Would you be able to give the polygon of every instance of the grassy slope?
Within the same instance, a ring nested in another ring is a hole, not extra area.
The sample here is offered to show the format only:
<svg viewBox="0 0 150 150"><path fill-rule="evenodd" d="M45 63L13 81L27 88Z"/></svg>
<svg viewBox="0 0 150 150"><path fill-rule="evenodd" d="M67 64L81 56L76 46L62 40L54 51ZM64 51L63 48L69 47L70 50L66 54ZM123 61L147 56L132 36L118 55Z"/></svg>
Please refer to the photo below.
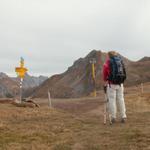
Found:
<svg viewBox="0 0 150 150"><path fill-rule="evenodd" d="M0 150L56 150L150 150L150 94L148 89L145 94L140 94L137 91L138 88L135 88L126 90L126 101L128 116L128 122L125 124L121 124L119 121L115 124L111 126L109 125L103 125L103 109L102 97L99 99L84 99L78 100L78 99L73 102L70 100L65 100L60 102L60 100L56 100L53 103L56 109L50 109L43 103L39 109L25 108L18 108L10 104L0 104ZM146 86L150 89L149 85ZM130 93L132 89L133 93Z"/></svg>

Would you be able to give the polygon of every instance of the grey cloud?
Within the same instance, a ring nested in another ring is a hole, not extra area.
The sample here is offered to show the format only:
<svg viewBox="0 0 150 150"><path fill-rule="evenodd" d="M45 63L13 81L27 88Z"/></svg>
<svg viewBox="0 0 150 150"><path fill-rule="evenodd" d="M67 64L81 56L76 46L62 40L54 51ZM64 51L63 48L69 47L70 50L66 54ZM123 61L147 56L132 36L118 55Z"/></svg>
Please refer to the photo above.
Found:
<svg viewBox="0 0 150 150"><path fill-rule="evenodd" d="M7 72L14 75L13 68L19 63L19 57L22 56L25 58L27 67L29 68L32 74L50 74L63 72L72 64L74 60L80 57L84 57L90 50L95 49L109 50L113 49L118 51L122 54L131 59L136 60L146 55L150 55L149 45L150 33L150 4L149 0L125 0L71 0L19 0L1 0L0 3L0 52L1 52L0 65L1 71Z"/></svg>

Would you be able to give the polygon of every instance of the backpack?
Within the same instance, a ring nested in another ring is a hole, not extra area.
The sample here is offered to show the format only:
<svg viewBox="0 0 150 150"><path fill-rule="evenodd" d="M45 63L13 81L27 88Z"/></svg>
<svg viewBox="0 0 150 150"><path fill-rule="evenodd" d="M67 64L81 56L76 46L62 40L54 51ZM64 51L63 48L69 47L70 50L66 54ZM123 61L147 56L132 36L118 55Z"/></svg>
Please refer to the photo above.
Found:
<svg viewBox="0 0 150 150"><path fill-rule="evenodd" d="M113 56L115 57L110 58L110 74L108 78L108 81L110 81L114 84L120 84L124 83L124 82L126 78L126 73L124 64L121 58L122 57L117 56Z"/></svg>

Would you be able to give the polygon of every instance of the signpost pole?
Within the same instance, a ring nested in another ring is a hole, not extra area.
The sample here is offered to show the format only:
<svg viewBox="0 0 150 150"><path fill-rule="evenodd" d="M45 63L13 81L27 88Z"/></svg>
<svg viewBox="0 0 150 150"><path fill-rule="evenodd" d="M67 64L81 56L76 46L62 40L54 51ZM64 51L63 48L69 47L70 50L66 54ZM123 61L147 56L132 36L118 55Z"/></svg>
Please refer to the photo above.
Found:
<svg viewBox="0 0 150 150"><path fill-rule="evenodd" d="M20 63L20 67L16 67L15 70L20 78L20 88L19 86L20 90L20 104L22 101L22 94L23 88L22 90L23 82L23 81L25 74L28 70L28 69L24 67L24 60L21 56Z"/></svg>
<svg viewBox="0 0 150 150"><path fill-rule="evenodd" d="M94 89L93 87L93 96L96 97L97 96L96 91L96 80L95 69L96 59L94 58L90 60L90 62L92 66L92 73L93 85Z"/></svg>
<svg viewBox="0 0 150 150"><path fill-rule="evenodd" d="M20 104L22 101L22 90L23 78L20 78Z"/></svg>

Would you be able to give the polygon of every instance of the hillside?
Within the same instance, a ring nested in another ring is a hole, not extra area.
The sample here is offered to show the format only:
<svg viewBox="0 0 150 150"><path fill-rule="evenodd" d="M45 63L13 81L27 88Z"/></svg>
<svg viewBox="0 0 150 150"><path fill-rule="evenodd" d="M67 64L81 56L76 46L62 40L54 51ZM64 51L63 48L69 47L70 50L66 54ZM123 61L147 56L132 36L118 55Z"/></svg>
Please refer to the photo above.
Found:
<svg viewBox="0 0 150 150"><path fill-rule="evenodd" d="M47 89L49 86L51 93L52 97L63 97L67 98L72 97L77 97L85 95L90 91L92 90L92 84L93 86L91 75L91 66L90 62L91 58L95 58L97 63L96 64L97 71L96 74L97 80L97 84L98 86L100 82L101 84L101 79L99 79L101 72L101 67L104 62L105 58L106 58L106 54L101 52L102 51L95 51L95 50L90 53L84 58L81 58L74 62L74 64L70 67L69 67L67 71L61 74L57 75L55 75L50 78L35 90L34 94L33 92L34 97L46 97L47 95Z"/></svg>
<svg viewBox="0 0 150 150"><path fill-rule="evenodd" d="M0 73L0 97L12 97L19 94L19 87L16 81L12 80L10 77L3 73Z"/></svg>
<svg viewBox="0 0 150 150"><path fill-rule="evenodd" d="M127 66L127 72L128 76L127 83L125 84L130 85L134 85L144 82L149 82L150 80L150 57L145 58L147 59L142 59L136 62L129 63L131 64Z"/></svg>
<svg viewBox="0 0 150 150"><path fill-rule="evenodd" d="M20 79L18 78L14 78L10 77L4 73L1 72L0 75L0 97L14 97L19 95L19 87ZM29 90L33 88L34 87L38 86L42 83L47 79L47 77L41 76L37 77L31 76L27 74L26 75L23 82L23 89L25 93L27 89L28 90Z"/></svg>
<svg viewBox="0 0 150 150"><path fill-rule="evenodd" d="M102 93L96 98L91 98L87 97L75 99L52 99L52 104L53 108L51 110L48 106L48 99L36 99L36 102L42 107L38 108L27 108L17 107L10 104L0 104L0 116L1 120L0 125L0 150L68 150L150 150L150 106L150 83L146 83L148 84L144 84L144 93L141 93L140 86L129 87L125 89L125 99L127 110L127 122L121 125L119 117L116 123L110 126L107 121L107 125L103 125L103 120L104 94Z"/></svg>
<svg viewBox="0 0 150 150"><path fill-rule="evenodd" d="M28 74L26 74L24 80L23 81L23 85L24 89L36 87L38 86L46 80L49 78L45 76L37 76L39 77L32 76ZM13 78L13 80L17 81L19 84L20 80L19 78L18 78Z"/></svg>
<svg viewBox="0 0 150 150"><path fill-rule="evenodd" d="M71 67L69 67L67 71L61 74L52 76L52 77L47 80L37 88L36 88L32 94L33 97L47 97L47 89L50 88L51 96L57 98L64 98L77 97L86 96L90 94L93 89L93 84L91 76L91 67L90 60L95 57L96 63L96 84L97 90L102 88L102 67L106 58L106 53L100 51L92 50L86 57L78 59ZM125 84L128 86L134 85L142 82L146 82L150 81L150 63L149 59L146 58L146 60L142 61L141 60L136 62L131 61L126 58L122 56L121 56L124 60L125 65L127 69L127 80Z"/></svg>

